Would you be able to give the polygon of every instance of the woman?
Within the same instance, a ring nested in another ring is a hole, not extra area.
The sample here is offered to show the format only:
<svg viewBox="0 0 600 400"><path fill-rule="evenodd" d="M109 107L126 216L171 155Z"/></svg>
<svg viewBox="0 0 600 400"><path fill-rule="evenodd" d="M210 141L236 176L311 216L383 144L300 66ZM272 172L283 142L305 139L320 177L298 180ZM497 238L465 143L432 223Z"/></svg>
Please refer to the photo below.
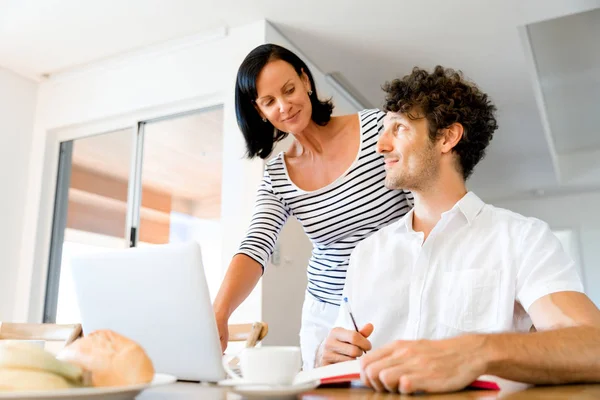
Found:
<svg viewBox="0 0 600 400"><path fill-rule="evenodd" d="M333 103L319 100L312 75L305 63L288 49L272 44L258 46L248 54L238 71L235 93L237 120L246 142L249 157L268 158L276 143L292 133L294 140L289 149L281 153L267 163L262 183L258 190L254 215L245 239L232 260L214 304L215 313L223 350L227 345L227 323L231 314L251 292L264 271L280 231L288 217L294 215L314 245L308 268L308 285L303 309L300 336L304 369L312 368L319 344L324 340L336 319L350 254L358 242L384 226L400 218L410 209L413 200L401 191L391 191L384 187L385 171L382 157L375 151L384 113L377 110L365 110L357 114L332 117Z"/></svg>

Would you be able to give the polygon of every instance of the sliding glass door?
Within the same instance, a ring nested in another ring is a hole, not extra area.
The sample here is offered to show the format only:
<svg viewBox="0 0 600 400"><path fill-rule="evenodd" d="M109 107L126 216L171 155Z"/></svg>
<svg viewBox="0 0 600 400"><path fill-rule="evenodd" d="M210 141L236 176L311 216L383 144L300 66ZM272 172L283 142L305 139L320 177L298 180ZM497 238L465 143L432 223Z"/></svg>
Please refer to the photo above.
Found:
<svg viewBox="0 0 600 400"><path fill-rule="evenodd" d="M70 271L70 258L77 254L108 251L129 247L195 240L201 244L207 280L219 279L221 251L221 228L220 224L223 114L222 106L191 113L148 121L141 121L133 127L114 132L62 142L56 193L53 229L43 322L70 323L81 321Z"/></svg>
<svg viewBox="0 0 600 400"><path fill-rule="evenodd" d="M75 255L126 247L126 223L129 180L133 143L132 138L134 133L131 128L92 136L61 143L60 156L52 240L44 317L47 322L56 322L61 323L79 320L79 310L75 299L70 270L70 258Z"/></svg>

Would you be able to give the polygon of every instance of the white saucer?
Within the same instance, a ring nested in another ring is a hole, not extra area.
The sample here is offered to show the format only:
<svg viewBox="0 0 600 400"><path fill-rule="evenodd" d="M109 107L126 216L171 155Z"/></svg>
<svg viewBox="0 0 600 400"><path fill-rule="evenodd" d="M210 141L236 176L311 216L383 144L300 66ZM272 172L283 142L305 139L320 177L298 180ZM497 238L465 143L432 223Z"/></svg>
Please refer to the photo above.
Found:
<svg viewBox="0 0 600 400"><path fill-rule="evenodd" d="M248 383L244 381L239 379L226 379L224 380L218 381L217 384L219 386L224 386L229 387L246 384ZM250 383L249 381L248 384Z"/></svg>
<svg viewBox="0 0 600 400"><path fill-rule="evenodd" d="M232 387L232 392L248 397L258 397L262 398L271 397L279 397L294 396L313 389L319 386L320 381L316 381L293 385L275 385L253 384L246 383L240 384L238 379L237 381L238 385Z"/></svg>

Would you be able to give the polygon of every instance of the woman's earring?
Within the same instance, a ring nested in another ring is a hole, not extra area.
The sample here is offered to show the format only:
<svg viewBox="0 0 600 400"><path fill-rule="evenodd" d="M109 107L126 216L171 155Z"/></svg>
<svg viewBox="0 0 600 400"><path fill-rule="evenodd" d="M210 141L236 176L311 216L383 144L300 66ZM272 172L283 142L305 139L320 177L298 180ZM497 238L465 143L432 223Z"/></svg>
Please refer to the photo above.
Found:
<svg viewBox="0 0 600 400"><path fill-rule="evenodd" d="M267 121L267 119L266 118L262 118L262 121L266 123Z"/></svg>
<svg viewBox="0 0 600 400"><path fill-rule="evenodd" d="M311 90L310 91L309 89L308 94L310 97L313 93L313 91Z"/></svg>

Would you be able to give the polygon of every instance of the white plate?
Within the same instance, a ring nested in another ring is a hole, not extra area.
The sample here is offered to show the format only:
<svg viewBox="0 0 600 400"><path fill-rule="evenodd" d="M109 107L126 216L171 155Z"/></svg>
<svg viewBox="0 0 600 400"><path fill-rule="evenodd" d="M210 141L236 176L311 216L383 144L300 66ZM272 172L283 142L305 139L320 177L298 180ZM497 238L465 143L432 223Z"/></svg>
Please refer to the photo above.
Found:
<svg viewBox="0 0 600 400"><path fill-rule="evenodd" d="M314 389L319 385L319 381L308 382L308 383L293 385L270 385L248 384L243 384L232 388L233 392L250 398L253 397L265 398L270 397L288 397L295 396L304 392Z"/></svg>
<svg viewBox="0 0 600 400"><path fill-rule="evenodd" d="M152 382L145 384L115 387L80 388L64 389L49 391L6 392L0 392L0 400L26 400L67 399L71 400L76 399L80 400L94 398L92 399L121 400L131 400L143 390L156 386L169 384L176 381L176 377L169 375L156 373Z"/></svg>

